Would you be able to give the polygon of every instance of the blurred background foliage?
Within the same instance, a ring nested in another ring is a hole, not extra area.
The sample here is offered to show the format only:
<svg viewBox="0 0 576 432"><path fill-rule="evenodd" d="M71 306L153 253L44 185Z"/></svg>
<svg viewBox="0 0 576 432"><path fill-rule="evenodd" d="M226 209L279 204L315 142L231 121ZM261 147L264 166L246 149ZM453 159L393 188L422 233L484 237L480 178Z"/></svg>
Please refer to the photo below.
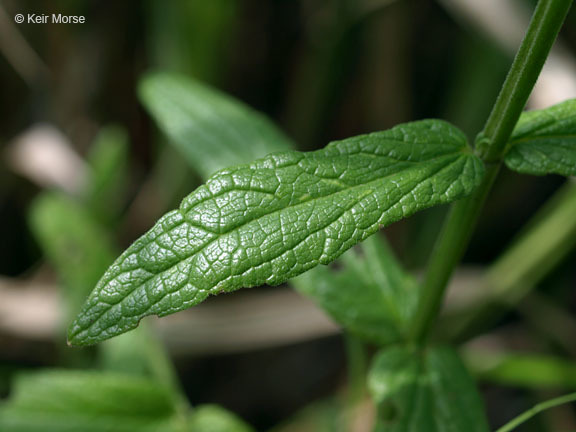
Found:
<svg viewBox="0 0 576 432"><path fill-rule="evenodd" d="M262 288L211 299L195 313L185 312L89 350L66 349L63 328L114 257L217 168L288 148L315 150L330 141L390 127L400 122L432 117L445 118L463 129L471 139L482 127L506 73L518 36L504 9L511 8L522 29L534 1L474 2L462 0L172 0L75 1L1 0L0 13L0 396L16 398L15 410L26 409L25 388L67 394L65 389L53 389L54 377L14 379L21 372L54 367L104 369L125 375L150 376L182 388L192 404L219 404L241 416L258 430L293 431L369 430L370 405L358 402L344 428L336 415L345 392L347 355L357 347L343 340L336 326L304 299L284 288ZM492 423L498 425L542 396L576 389L576 319L576 273L573 231L567 247L546 271L500 312L480 338L475 331L463 338L467 366L479 377ZM537 178L504 172L499 179L454 285L460 293L475 285L480 269L499 256L537 209L563 187L563 178L552 176ZM390 227L385 232L398 256L416 275L423 269L446 209L436 207ZM568 18L556 56L575 82L576 16L574 9ZM545 415L522 430L576 429L576 414L568 406ZM15 13L85 15L86 24L14 24ZM553 88L542 86L532 103L534 107L576 96L571 87L555 75ZM458 316L474 300L456 293L449 297L446 314ZM185 122L191 114L209 118L195 130ZM171 375L163 345L176 364L178 377ZM251 110L263 113L284 132L279 132ZM220 408L208 405L203 411L218 418ZM152 388L141 397L164 398ZM203 430L201 417L191 420L197 430ZM148 385L126 378L127 387ZM102 398L113 391L102 382ZM71 383L92 378L67 376ZM219 119L223 112L234 121Z"/></svg>

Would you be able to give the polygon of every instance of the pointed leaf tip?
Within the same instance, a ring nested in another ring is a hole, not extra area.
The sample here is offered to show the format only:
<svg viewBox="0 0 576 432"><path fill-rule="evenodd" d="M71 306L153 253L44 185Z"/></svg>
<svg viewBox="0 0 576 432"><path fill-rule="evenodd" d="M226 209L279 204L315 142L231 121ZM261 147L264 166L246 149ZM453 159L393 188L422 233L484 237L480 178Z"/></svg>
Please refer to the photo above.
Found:
<svg viewBox="0 0 576 432"><path fill-rule="evenodd" d="M69 339L73 345L93 344L136 327L141 318L148 315L164 316L198 304L211 294L264 284L277 285L317 265L330 263L348 249L384 226L431 206L451 202L472 192L482 179L483 163L470 152L463 133L443 120L425 120L397 126L391 130L364 135L332 143L322 150L306 153L292 151L276 153L247 165L242 165L216 172L206 183L184 199L179 209L168 213L122 254L103 276L70 329Z"/></svg>

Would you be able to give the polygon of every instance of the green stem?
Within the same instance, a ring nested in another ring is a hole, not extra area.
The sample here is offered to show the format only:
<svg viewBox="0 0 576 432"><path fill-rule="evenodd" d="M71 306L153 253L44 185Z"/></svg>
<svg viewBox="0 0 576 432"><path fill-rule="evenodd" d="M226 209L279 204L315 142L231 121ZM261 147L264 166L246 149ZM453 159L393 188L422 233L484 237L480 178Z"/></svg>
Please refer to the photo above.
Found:
<svg viewBox="0 0 576 432"><path fill-rule="evenodd" d="M473 194L453 204L434 249L422 287L421 297L411 331L411 340L419 345L424 343L439 311L447 284L468 243L479 213L499 170L501 160L504 154L506 144L528 98L570 6L572 0L540 0L537 6L524 39L486 124L484 131L479 134L478 151L487 164L486 174L481 185Z"/></svg>
<svg viewBox="0 0 576 432"><path fill-rule="evenodd" d="M428 266L428 270L421 288L421 296L411 330L411 340L421 346L426 339L439 311L446 287L454 268L458 263L467 246L478 216L487 195L499 171L499 165L489 165L482 183L473 194L453 204L447 217L435 246Z"/></svg>
<svg viewBox="0 0 576 432"><path fill-rule="evenodd" d="M168 355L167 351L158 337L148 325L141 323L146 336L146 342L144 352L148 360L152 374L159 383L165 386L169 389L176 405L176 411L180 419L184 420L191 407L187 399L183 390L174 365Z"/></svg>
<svg viewBox="0 0 576 432"><path fill-rule="evenodd" d="M361 402L366 390L367 356L365 344L356 336L346 332L345 339L348 378L347 383L347 389L345 397L346 408L344 412L345 418L346 430L352 430L355 422L358 404Z"/></svg>
<svg viewBox="0 0 576 432"><path fill-rule="evenodd" d="M523 413L506 424L497 430L496 432L510 432L521 424L525 422L544 410L561 405L567 403L571 402L576 401L576 392L571 394L565 395L545 402L539 403L529 410Z"/></svg>
<svg viewBox="0 0 576 432"><path fill-rule="evenodd" d="M539 0L524 39L517 53L505 82L486 123L484 130L479 136L478 145L479 153L486 162L499 162L505 153L506 145L538 77L550 50L564 21L573 0Z"/></svg>
<svg viewBox="0 0 576 432"><path fill-rule="evenodd" d="M366 351L364 343L357 337L351 334L346 334L345 337L346 351L346 355L348 363L348 381L347 385L348 389L348 400L350 408L357 404L363 397L365 390L365 384L367 365Z"/></svg>

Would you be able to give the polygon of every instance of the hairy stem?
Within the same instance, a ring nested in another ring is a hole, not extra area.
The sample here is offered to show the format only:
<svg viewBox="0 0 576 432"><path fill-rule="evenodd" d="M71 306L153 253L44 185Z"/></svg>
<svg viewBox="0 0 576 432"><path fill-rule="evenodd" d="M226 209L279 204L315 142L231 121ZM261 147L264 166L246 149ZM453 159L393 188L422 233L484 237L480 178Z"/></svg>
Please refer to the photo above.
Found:
<svg viewBox="0 0 576 432"><path fill-rule="evenodd" d="M411 340L420 346L424 343L438 314L447 284L455 267L461 258L467 246L479 213L497 175L507 142L530 94L570 6L572 0L540 0L537 6L524 39L515 58L484 129L479 135L477 150L487 164L487 171L483 182L473 194L453 204L434 249L422 287L422 293L411 331Z"/></svg>

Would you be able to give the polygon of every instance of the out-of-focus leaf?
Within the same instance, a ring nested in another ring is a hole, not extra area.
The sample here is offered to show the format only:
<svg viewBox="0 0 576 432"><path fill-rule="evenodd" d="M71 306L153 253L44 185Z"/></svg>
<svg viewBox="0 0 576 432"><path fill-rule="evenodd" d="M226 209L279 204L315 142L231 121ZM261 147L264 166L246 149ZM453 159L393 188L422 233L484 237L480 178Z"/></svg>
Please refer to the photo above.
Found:
<svg viewBox="0 0 576 432"><path fill-rule="evenodd" d="M11 399L0 406L0 431L5 432L95 432L174 431L170 426L175 411L173 399L167 390L158 384L142 379L122 375L91 372L62 371L54 370L31 374L24 374L16 378Z"/></svg>
<svg viewBox="0 0 576 432"><path fill-rule="evenodd" d="M330 144L325 149L310 153L288 152L274 154L250 164L219 171L204 185L184 199L179 209L168 213L150 230L125 251L103 276L69 331L69 341L74 344L93 344L136 327L142 317L153 314L164 316L197 304L211 294L265 284L279 284L320 264L328 264L355 244L365 239L382 227L431 206L450 202L471 193L482 179L483 164L470 150L462 133L452 125L438 120L426 120L397 126L391 130L356 137Z"/></svg>
<svg viewBox="0 0 576 432"><path fill-rule="evenodd" d="M164 73L155 73L144 77L140 84L140 99L157 123L159 127L171 140L193 167L205 178L222 168L252 161L269 153L291 149L294 145L266 117L238 101L222 93L199 82L183 76Z"/></svg>
<svg viewBox="0 0 576 432"><path fill-rule="evenodd" d="M406 325L416 305L417 295L417 285L414 279L404 272L383 239L373 236L354 249L347 252L336 262L337 270L322 266L301 275L290 281L299 291L311 297L339 323L349 331L370 342L382 345L400 341L406 333Z"/></svg>
<svg viewBox="0 0 576 432"><path fill-rule="evenodd" d="M101 275L113 261L116 252L107 233L86 208L67 196L57 193L48 192L39 196L31 206L29 215L32 229L46 257L56 269L64 287L64 298L70 314L76 314ZM101 354L102 366L107 369L119 371L128 371L133 374L143 374L150 371L149 361L145 355L146 331L139 330L119 341L103 344Z"/></svg>
<svg viewBox="0 0 576 432"><path fill-rule="evenodd" d="M369 389L378 406L377 431L398 432L424 431L429 432L488 432L488 427L479 395L471 378L458 357L452 350L444 348L432 348L422 351L406 347L393 347L382 350L376 357L368 376Z"/></svg>
<svg viewBox="0 0 576 432"><path fill-rule="evenodd" d="M566 176L576 176L576 99L572 99L542 110L529 111L522 114L509 143L509 149L505 157L505 163L511 169L523 173L537 175L552 174L558 174Z"/></svg>
<svg viewBox="0 0 576 432"><path fill-rule="evenodd" d="M253 429L234 414L217 405L200 405L193 410L188 422L188 432L253 432Z"/></svg>
<svg viewBox="0 0 576 432"><path fill-rule="evenodd" d="M344 405L341 400L333 399L323 399L312 403L296 413L284 422L274 428L269 432L350 432L345 418L346 412Z"/></svg>
<svg viewBox="0 0 576 432"><path fill-rule="evenodd" d="M147 344L159 342L149 339L155 336L150 335L149 330L146 326L142 326L134 331L109 340L99 346L99 364L102 369L109 371L131 375L151 375L151 371L150 358L146 355L147 351Z"/></svg>
<svg viewBox="0 0 576 432"><path fill-rule="evenodd" d="M237 8L237 0L184 1L168 2L153 1L148 1L148 12L146 16L149 26L147 46L151 48L152 63L156 66L168 71L189 74L202 81L212 83L219 80L226 71L226 50L230 45L230 38L234 33L234 20Z"/></svg>
<svg viewBox="0 0 576 432"><path fill-rule="evenodd" d="M93 215L108 225L114 221L121 211L123 194L126 188L128 157L128 138L125 130L119 127L109 126L101 129L92 146L88 159L90 174L86 194L87 203Z"/></svg>
<svg viewBox="0 0 576 432"><path fill-rule="evenodd" d="M464 357L471 370L481 379L511 386L541 389L564 389L569 390L576 389L576 366L573 361L553 356L529 353L495 352L475 350L466 351Z"/></svg>
<svg viewBox="0 0 576 432"><path fill-rule="evenodd" d="M72 199L61 194L48 192L39 196L31 205L29 216L31 227L45 255L55 268L66 289L66 297L70 308L74 313L80 306L103 272L112 262L116 253L107 234L84 207Z"/></svg>

